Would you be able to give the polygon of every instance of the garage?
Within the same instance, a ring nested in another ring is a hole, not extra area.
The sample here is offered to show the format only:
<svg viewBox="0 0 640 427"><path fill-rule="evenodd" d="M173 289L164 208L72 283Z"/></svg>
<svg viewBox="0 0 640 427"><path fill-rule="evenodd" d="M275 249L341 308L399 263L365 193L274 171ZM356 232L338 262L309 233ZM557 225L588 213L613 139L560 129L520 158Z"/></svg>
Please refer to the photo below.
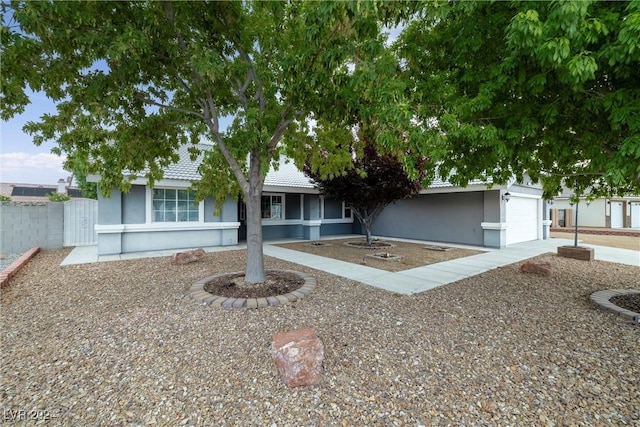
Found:
<svg viewBox="0 0 640 427"><path fill-rule="evenodd" d="M630 202L631 229L632 228L639 228L640 230L640 202Z"/></svg>
<svg viewBox="0 0 640 427"><path fill-rule="evenodd" d="M506 222L507 226L506 233L506 244L509 245L538 239L539 221L539 212L538 203L540 199L532 197L525 197L512 194L510 199L506 204Z"/></svg>

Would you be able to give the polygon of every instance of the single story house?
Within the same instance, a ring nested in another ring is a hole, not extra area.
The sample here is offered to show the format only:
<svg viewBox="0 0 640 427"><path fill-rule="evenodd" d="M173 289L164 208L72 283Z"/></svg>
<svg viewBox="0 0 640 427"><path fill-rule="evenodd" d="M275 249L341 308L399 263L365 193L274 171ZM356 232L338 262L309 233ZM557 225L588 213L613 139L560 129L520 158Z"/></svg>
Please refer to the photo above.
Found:
<svg viewBox="0 0 640 427"><path fill-rule="evenodd" d="M603 198L599 198L587 203L582 197L578 207L578 227L611 228L618 229L627 228L640 229L640 195L628 195L621 197L617 197L609 199ZM575 226L575 215L576 205L572 205L570 201L571 190L565 189L561 194L554 199L550 214L553 228L571 227Z"/></svg>
<svg viewBox="0 0 640 427"><path fill-rule="evenodd" d="M197 169L202 156L195 161L191 161L186 145L180 149L180 160L165 170L164 177L151 189L144 178L135 179L129 193L121 193L117 188L111 189L111 197L98 197L98 222L95 227L98 237L98 254L103 255L142 251L235 245L246 238L245 208L237 196L230 195L219 215L214 215L214 202L210 197L199 203L194 203L194 194L189 189L191 182L200 179ZM374 234L382 236L408 238L500 248L510 244L544 238L542 190L538 185L521 185L514 183L489 189L485 184L475 182L465 188L454 186L447 182L437 181L413 198L399 201L387 207L380 215L373 227ZM266 177L262 198L263 236L265 240L287 238L316 240L321 236L362 233L362 228L344 202L323 198L309 179L291 163L281 159L278 170L270 170ZM99 176L89 176L89 180L99 182Z"/></svg>

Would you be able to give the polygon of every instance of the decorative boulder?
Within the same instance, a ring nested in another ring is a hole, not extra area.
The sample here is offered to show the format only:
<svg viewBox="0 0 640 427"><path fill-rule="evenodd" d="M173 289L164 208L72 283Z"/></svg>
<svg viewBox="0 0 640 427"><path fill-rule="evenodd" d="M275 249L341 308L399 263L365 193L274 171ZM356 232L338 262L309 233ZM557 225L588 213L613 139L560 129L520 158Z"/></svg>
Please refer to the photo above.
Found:
<svg viewBox="0 0 640 427"><path fill-rule="evenodd" d="M521 272L530 273L536 274L544 276L550 276L552 272L551 269L551 264L548 262L540 262L528 261L522 264L520 268Z"/></svg>
<svg viewBox="0 0 640 427"><path fill-rule="evenodd" d="M313 329L309 328L302 329L285 332L277 333L273 335L272 340L271 353L276 365L283 380L287 386L293 387L317 384L321 378L324 353L324 348L322 343Z"/></svg>
<svg viewBox="0 0 640 427"><path fill-rule="evenodd" d="M173 257L173 263L180 265L186 264L200 260L204 256L205 252L203 249L199 248L199 249L176 253Z"/></svg>

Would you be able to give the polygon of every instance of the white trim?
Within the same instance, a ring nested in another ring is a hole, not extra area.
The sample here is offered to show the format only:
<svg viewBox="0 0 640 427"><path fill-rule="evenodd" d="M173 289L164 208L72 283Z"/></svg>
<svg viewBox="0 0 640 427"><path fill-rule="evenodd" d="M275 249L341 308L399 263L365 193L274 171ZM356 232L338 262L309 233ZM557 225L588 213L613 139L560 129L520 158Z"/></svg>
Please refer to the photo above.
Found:
<svg viewBox="0 0 640 427"><path fill-rule="evenodd" d="M154 188L172 188L187 189L192 186L192 180L168 179L162 179L154 182ZM131 185L144 185L148 187L148 179L141 177L131 181Z"/></svg>
<svg viewBox="0 0 640 427"><path fill-rule="evenodd" d="M426 188L419 191L419 194L430 194L447 193L466 192L485 191L506 189L507 187L503 185L494 185L491 189L485 184L472 184L466 187L453 186L447 187L440 187Z"/></svg>
<svg viewBox="0 0 640 427"><path fill-rule="evenodd" d="M507 228L507 223L502 223L486 222L482 222L481 225L482 229L487 230L506 230Z"/></svg>
<svg viewBox="0 0 640 427"><path fill-rule="evenodd" d="M199 216L198 221L179 221L161 222L157 222L153 221L153 189L162 189L183 190L188 188L179 187L161 186L157 185L153 188L149 187L150 186L145 186L146 194L145 206L146 210L145 215L145 224L162 224L166 225L171 226L175 223L183 223L200 224L204 224L204 200L200 201L198 205L198 210Z"/></svg>
<svg viewBox="0 0 640 427"><path fill-rule="evenodd" d="M126 233L133 232L153 232L176 231L189 231L208 230L231 229L239 229L240 222L210 222L208 223L182 222L180 223L163 223L141 224L127 224L105 225L95 225L95 231L99 234Z"/></svg>
<svg viewBox="0 0 640 427"><path fill-rule="evenodd" d="M262 219L261 224L263 226L270 226L291 225L297 225L301 224L303 220L299 219L277 220Z"/></svg>
<svg viewBox="0 0 640 427"><path fill-rule="evenodd" d="M349 218L345 217L346 218L330 219L323 219L321 220L323 224L327 224L344 223L353 223L353 218Z"/></svg>
<svg viewBox="0 0 640 427"><path fill-rule="evenodd" d="M282 221L286 221L286 193L279 193L265 192L263 191L261 195L261 200L263 196L264 197L281 197L281 207L280 218L275 219L267 218L261 218L263 225L268 225L264 223L266 222L269 224L274 224ZM261 214L262 217L262 206L260 206Z"/></svg>
<svg viewBox="0 0 640 427"><path fill-rule="evenodd" d="M542 220L542 225L545 226L550 226L552 224L552 220Z"/></svg>
<svg viewBox="0 0 640 427"><path fill-rule="evenodd" d="M301 194L300 197L300 215L299 219L302 220L304 219L304 194ZM286 218L286 215L285 216Z"/></svg>
<svg viewBox="0 0 640 427"><path fill-rule="evenodd" d="M511 192L511 197L529 198L534 199L540 199L543 197L540 195L529 194L525 193Z"/></svg>
<svg viewBox="0 0 640 427"><path fill-rule="evenodd" d="M263 195L265 192L274 193L278 193L299 194L319 194L318 190L314 188L294 187L281 186L267 185L263 185Z"/></svg>
<svg viewBox="0 0 640 427"><path fill-rule="evenodd" d="M325 222L322 220L304 220L300 223L304 226L320 226Z"/></svg>

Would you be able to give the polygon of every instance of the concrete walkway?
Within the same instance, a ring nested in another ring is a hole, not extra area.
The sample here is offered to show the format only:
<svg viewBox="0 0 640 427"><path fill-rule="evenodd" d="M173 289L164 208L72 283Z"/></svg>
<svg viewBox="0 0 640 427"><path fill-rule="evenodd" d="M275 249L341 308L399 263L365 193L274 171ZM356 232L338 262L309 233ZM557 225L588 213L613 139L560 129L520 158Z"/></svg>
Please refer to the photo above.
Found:
<svg viewBox="0 0 640 427"><path fill-rule="evenodd" d="M550 239L522 243L498 250L488 250L484 253L398 272L390 272L360 265L275 246L278 242L265 242L264 247L264 254L363 283L371 286L406 295L418 293L467 278L502 266L514 263L549 252L555 253L558 246L574 244L571 240L559 239ZM169 256L178 251L167 251L145 252L98 257L96 246L76 247L60 265L67 265L117 260L165 256ZM595 248L595 259L598 260L626 264L640 267L640 251L636 251L591 245L584 245ZM246 249L245 245L203 248L208 252ZM414 243L427 244L421 241Z"/></svg>

